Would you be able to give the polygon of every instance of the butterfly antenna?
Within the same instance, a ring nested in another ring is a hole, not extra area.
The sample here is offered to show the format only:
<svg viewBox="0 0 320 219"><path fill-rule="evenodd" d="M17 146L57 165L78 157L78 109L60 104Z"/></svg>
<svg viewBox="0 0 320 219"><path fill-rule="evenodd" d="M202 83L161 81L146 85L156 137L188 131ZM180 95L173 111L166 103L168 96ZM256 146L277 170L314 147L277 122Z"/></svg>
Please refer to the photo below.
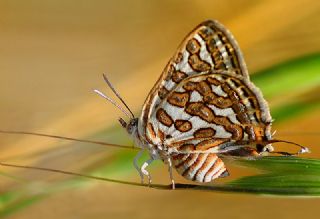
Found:
<svg viewBox="0 0 320 219"><path fill-rule="evenodd" d="M110 82L105 74L103 74L103 77L105 81L111 89L113 92L119 99L124 105L126 108L130 113L132 117L133 118L134 118L134 114L133 113L125 102L121 97L120 95L115 89L112 85L111 82Z"/></svg>
<svg viewBox="0 0 320 219"><path fill-rule="evenodd" d="M276 139L271 139L273 140L268 140L268 143L276 143L281 142L294 145L299 147L300 149L297 154L310 153L311 151L310 152L309 148L303 146L297 143L289 141Z"/></svg>
<svg viewBox="0 0 320 219"><path fill-rule="evenodd" d="M134 118L134 116L131 112L130 110L131 115L118 104L112 99L100 91L96 89L93 91L98 94L100 96L104 98L116 107L122 112L130 119Z"/></svg>

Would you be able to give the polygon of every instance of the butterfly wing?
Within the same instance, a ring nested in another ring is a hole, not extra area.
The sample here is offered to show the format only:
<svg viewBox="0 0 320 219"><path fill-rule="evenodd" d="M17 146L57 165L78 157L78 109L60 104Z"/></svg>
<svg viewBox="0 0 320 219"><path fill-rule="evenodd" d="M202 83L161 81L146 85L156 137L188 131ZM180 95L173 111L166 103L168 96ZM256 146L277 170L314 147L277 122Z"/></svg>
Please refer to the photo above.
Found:
<svg viewBox="0 0 320 219"><path fill-rule="evenodd" d="M224 70L231 71L244 77L248 77L247 69L238 45L231 33L219 23L216 21L209 20L204 22L199 25L187 35L178 48L177 51L168 63L163 72L146 99L139 122L139 132L140 136L144 136L146 130L147 122L156 106L165 98L172 89L184 79L190 76L198 74L206 71L217 70Z"/></svg>
<svg viewBox="0 0 320 219"><path fill-rule="evenodd" d="M229 176L229 173L224 163L220 157L214 153L178 153L171 156L172 161L175 168L179 174L189 180L200 182L210 182L215 179L218 178ZM222 155L227 156L257 156L257 151L249 147L244 147L238 149L227 152ZM188 146L184 146L186 147L182 150L186 150Z"/></svg>
<svg viewBox="0 0 320 219"><path fill-rule="evenodd" d="M191 76L183 80L154 108L147 125L146 132L146 137L151 144L156 145L162 145L169 154L175 160L174 164L179 173L188 179L192 179L201 182L206 182L209 178L213 179L218 177L226 171L223 161L217 156L224 153L226 155L232 151L239 156L246 156L256 154L255 150L250 151L247 146L255 142L261 142L271 139L270 129L271 127L271 118L266 104L261 94L247 78L232 72L222 71L211 71ZM183 161L180 166L179 156L190 156L190 161ZM209 170L213 172L209 174L206 179L206 175ZM212 157L217 158L214 162Z"/></svg>
<svg viewBox="0 0 320 219"><path fill-rule="evenodd" d="M236 74L224 71L214 71L188 77L179 83L153 110L151 115L148 120L146 131L147 138L155 145L162 144L166 145L170 148L177 148L185 144L190 143L195 145L198 152L207 151L220 145L241 142L256 142L271 139L270 129L271 119L267 106L261 95L250 81Z"/></svg>
<svg viewBox="0 0 320 219"><path fill-rule="evenodd" d="M156 84L149 94L144 105L138 128L139 134L148 144L158 147L158 151L164 152L172 158L173 164L179 173L188 179L200 182L207 182L219 177L227 175L227 171L223 162L217 155L223 153L229 154L231 150L237 155L252 153L243 143L261 141L265 139L270 139L271 118L267 104L259 90L251 83L239 48L232 35L220 24L214 21L207 21L202 23L191 32L184 40L176 53L170 61Z"/></svg>
<svg viewBox="0 0 320 219"><path fill-rule="evenodd" d="M196 154L192 153L190 154L177 154L172 156L173 164L179 174L189 180L200 182L209 182L219 177L224 177L229 175L227 170L223 162L216 154L212 153L202 153Z"/></svg>

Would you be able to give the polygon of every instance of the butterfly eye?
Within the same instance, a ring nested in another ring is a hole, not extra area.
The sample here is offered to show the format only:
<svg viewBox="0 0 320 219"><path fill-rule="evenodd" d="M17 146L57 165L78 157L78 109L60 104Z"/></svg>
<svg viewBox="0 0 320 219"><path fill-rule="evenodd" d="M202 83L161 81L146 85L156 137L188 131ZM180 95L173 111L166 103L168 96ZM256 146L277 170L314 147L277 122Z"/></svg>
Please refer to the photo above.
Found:
<svg viewBox="0 0 320 219"><path fill-rule="evenodd" d="M135 118L131 120L130 123L130 124L132 127L137 126L138 122L138 119Z"/></svg>
<svg viewBox="0 0 320 219"><path fill-rule="evenodd" d="M135 128L136 128L138 123L138 119L134 118L135 119L131 119L129 123L126 127L128 133L131 134L133 133Z"/></svg>

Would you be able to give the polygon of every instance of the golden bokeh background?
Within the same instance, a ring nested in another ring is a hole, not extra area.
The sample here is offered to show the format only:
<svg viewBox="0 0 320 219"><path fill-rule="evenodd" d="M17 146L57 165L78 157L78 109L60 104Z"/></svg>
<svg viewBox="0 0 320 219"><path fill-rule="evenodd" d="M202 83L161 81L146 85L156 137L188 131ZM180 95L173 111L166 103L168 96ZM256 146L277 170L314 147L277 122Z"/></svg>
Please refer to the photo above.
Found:
<svg viewBox="0 0 320 219"><path fill-rule="evenodd" d="M106 73L137 116L145 98L180 42L188 32L205 19L217 19L231 30L241 47L251 74L290 59L320 52L320 1L314 0L267 0L235 0L159 1L137 0L104 1L100 0L88 1L77 1L35 0L31 1L4 0L0 2L0 105L1 129L32 131L81 138L85 138L117 125L118 111L91 92L95 87L109 93L102 79L102 73ZM9 218L159 218L167 217L192 218L222 217L249 218L257 217L262 218L278 217L280 218L313 217L320 202L313 199L291 199L238 194L211 193L192 191L164 191L100 182L94 182L83 190L74 188L54 193L42 200L12 214ZM0 135L0 160L18 164L43 166L80 172L93 165L115 151L92 145L74 144L71 148L63 141L26 136ZM279 131L306 132L320 132L319 126L320 120L319 111L315 111L273 127ZM1 171L14 176L23 177L28 181L52 177L53 173L42 173L1 167ZM319 157L320 149L316 149L319 135L289 135L289 140L313 146L311 157ZM0 194L13 189L19 190L19 183L2 175L0 181ZM166 168L160 166L155 171L155 180L166 183ZM119 140L112 139L116 144L127 140L125 131L120 131ZM133 168L127 180L138 181L138 175ZM269 101L271 108L286 98L280 97ZM296 97L292 93L289 98Z"/></svg>

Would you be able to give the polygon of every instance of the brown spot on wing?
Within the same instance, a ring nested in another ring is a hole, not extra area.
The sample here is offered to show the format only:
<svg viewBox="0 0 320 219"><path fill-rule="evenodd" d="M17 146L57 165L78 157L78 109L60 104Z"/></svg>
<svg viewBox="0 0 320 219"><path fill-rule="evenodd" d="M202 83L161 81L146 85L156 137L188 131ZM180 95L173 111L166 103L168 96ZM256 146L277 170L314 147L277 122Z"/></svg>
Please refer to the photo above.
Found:
<svg viewBox="0 0 320 219"><path fill-rule="evenodd" d="M207 43L207 47L209 51L213 56L218 55L219 55L220 51L219 53L215 40L214 41L213 37L209 37L211 38L208 38Z"/></svg>
<svg viewBox="0 0 320 219"><path fill-rule="evenodd" d="M186 132L192 129L192 125L191 122L190 122L186 120L176 120L174 124L176 129L180 131L181 132Z"/></svg>
<svg viewBox="0 0 320 219"><path fill-rule="evenodd" d="M215 105L220 108L228 108L232 106L233 104L233 103L230 99L222 97L220 97L215 100Z"/></svg>
<svg viewBox="0 0 320 219"><path fill-rule="evenodd" d="M233 124L231 124L226 126L225 125L225 129L232 134L232 138L238 140L242 139L243 137L243 130L241 126Z"/></svg>
<svg viewBox="0 0 320 219"><path fill-rule="evenodd" d="M210 123L213 122L214 118L214 114L212 110L204 104L200 102L197 102L193 103L189 103L185 109L187 113L194 116L198 116L202 119Z"/></svg>
<svg viewBox="0 0 320 219"><path fill-rule="evenodd" d="M161 109L158 109L156 113L156 117L160 123L161 122L164 125L168 127L170 127L173 123L173 121L171 117L167 113L164 109L160 108Z"/></svg>
<svg viewBox="0 0 320 219"><path fill-rule="evenodd" d="M179 71L175 71L172 75L172 81L176 83L178 83L182 81L182 80L188 76L186 73Z"/></svg>
<svg viewBox="0 0 320 219"><path fill-rule="evenodd" d="M207 80L209 83L214 85L217 86L222 84L222 82L221 82L215 78L211 77L208 77Z"/></svg>
<svg viewBox="0 0 320 219"><path fill-rule="evenodd" d="M196 89L197 87L197 83L195 82L190 81L186 82L183 86L184 89L188 91L192 91Z"/></svg>
<svg viewBox="0 0 320 219"><path fill-rule="evenodd" d="M238 102L234 102L232 105L232 108L235 113L238 120L243 124L249 124L250 122L250 120L248 116L245 112L245 107L242 103Z"/></svg>
<svg viewBox="0 0 320 219"><path fill-rule="evenodd" d="M210 139L208 140L204 140L197 144L196 146L196 150L200 150L204 151L214 147L216 147L220 145L225 142L226 142L226 140L216 139Z"/></svg>
<svg viewBox="0 0 320 219"><path fill-rule="evenodd" d="M155 138L156 136L153 126L150 122L147 124L147 129L149 132L152 138Z"/></svg>
<svg viewBox="0 0 320 219"><path fill-rule="evenodd" d="M243 135L243 130L241 126L234 124L226 117L221 116L217 116L214 118L214 122L215 124L223 126L225 129L226 130L232 134L232 138L238 140L242 139Z"/></svg>
<svg viewBox="0 0 320 219"><path fill-rule="evenodd" d="M192 38L194 39L190 39L187 43L186 48L189 53L194 54L199 52L200 51L200 47L201 47L199 43L196 39Z"/></svg>
<svg viewBox="0 0 320 219"><path fill-rule="evenodd" d="M185 152L183 153L190 152L191 152L195 150L195 145L191 144L185 144L180 146L179 146L177 150L180 152Z"/></svg>
<svg viewBox="0 0 320 219"><path fill-rule="evenodd" d="M197 87L196 88L199 93L204 96L210 94L212 91L211 87L204 81L199 82L197 83Z"/></svg>
<svg viewBox="0 0 320 219"><path fill-rule="evenodd" d="M175 58L174 62L177 64L181 62L183 59L183 55L180 51Z"/></svg>
<svg viewBox="0 0 320 219"><path fill-rule="evenodd" d="M211 68L210 64L209 64L206 62L200 59L198 55L196 54L192 54L194 55L189 56L188 62L193 70L200 72L202 72L210 70Z"/></svg>
<svg viewBox="0 0 320 219"><path fill-rule="evenodd" d="M205 40L207 41L208 39L212 37L213 31L211 28L205 27L203 28L199 31L200 36Z"/></svg>
<svg viewBox="0 0 320 219"><path fill-rule="evenodd" d="M164 79L165 81L169 81L171 79L172 75L175 70L173 65L171 63L167 69L167 73Z"/></svg>
<svg viewBox="0 0 320 219"><path fill-rule="evenodd" d="M228 98L223 97L219 97L215 94L211 92L212 93L209 93L202 98L204 98L204 102L211 105L214 105L219 108L223 108L222 109L231 107L233 104L233 102Z"/></svg>
<svg viewBox="0 0 320 219"><path fill-rule="evenodd" d="M185 92L183 93L177 92L172 92L174 93L170 94L167 100L169 103L175 106L180 107L184 107L187 103L189 100L189 95L190 97L189 93Z"/></svg>
<svg viewBox="0 0 320 219"><path fill-rule="evenodd" d="M212 128L202 128L198 129L198 130L194 132L193 136L196 138L206 138L213 137L215 135L216 131Z"/></svg>
<svg viewBox="0 0 320 219"><path fill-rule="evenodd" d="M158 92L159 98L162 99L166 97L169 92L164 86L160 88Z"/></svg>

